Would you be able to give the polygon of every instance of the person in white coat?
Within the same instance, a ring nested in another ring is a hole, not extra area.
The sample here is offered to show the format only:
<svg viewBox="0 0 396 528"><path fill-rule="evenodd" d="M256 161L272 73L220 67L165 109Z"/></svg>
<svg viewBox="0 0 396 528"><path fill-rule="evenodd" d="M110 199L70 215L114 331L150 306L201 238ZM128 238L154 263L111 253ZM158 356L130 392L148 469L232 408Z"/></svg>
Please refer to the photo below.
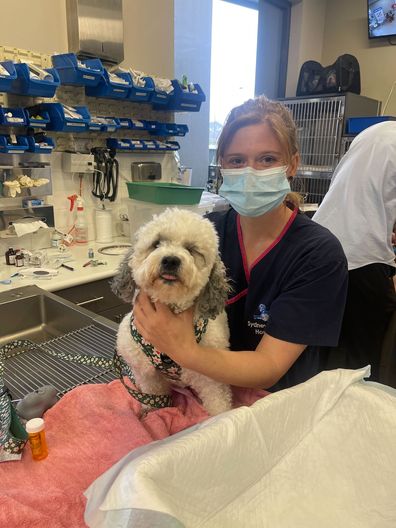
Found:
<svg viewBox="0 0 396 528"><path fill-rule="evenodd" d="M371 363L371 379L378 381L382 343L391 318L396 309L396 297L394 283L392 278L395 274L395 255L392 243L393 232L396 219L396 121L387 121L369 127L357 136L335 170L329 190L314 216L313 220L329 229L340 241L348 261L349 281L347 300L343 321L339 347L331 352L329 361L338 364L342 356L345 368L359 368Z"/></svg>

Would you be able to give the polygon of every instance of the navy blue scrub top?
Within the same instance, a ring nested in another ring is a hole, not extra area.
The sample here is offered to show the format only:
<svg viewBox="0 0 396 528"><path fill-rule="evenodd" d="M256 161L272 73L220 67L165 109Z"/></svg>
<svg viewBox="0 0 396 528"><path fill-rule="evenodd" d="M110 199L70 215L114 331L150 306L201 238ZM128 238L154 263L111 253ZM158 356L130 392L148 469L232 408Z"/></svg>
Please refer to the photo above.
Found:
<svg viewBox="0 0 396 528"><path fill-rule="evenodd" d="M230 350L256 350L264 333L281 340L308 346L289 370L276 384L267 390L274 391L293 386L310 378L320 371L320 346L337 346L342 320L347 290L348 275L346 258L338 239L325 228L295 210L279 237L259 257L248 269L239 216L232 208L227 211L211 213L207 216L214 224L219 235L220 253L233 289L229 297L226 308L230 330Z"/></svg>

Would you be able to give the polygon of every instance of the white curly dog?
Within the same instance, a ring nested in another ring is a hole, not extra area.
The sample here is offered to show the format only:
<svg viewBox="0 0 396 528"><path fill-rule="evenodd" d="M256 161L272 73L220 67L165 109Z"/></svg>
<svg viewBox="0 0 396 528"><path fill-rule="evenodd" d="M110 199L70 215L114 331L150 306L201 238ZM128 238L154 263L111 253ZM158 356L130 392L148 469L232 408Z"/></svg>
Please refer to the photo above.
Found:
<svg viewBox="0 0 396 528"><path fill-rule="evenodd" d="M224 309L229 289L223 264L219 256L217 235L214 227L209 220L187 210L170 207L138 230L132 249L126 254L112 283L113 292L127 302L132 304L138 290L145 291L154 302L159 301L169 306L177 314L195 305L194 320L196 339L203 346L225 349L229 347L229 333L226 314ZM229 386L213 380L201 374L181 367L146 343L133 326L133 310L124 317L120 324L117 337L117 351L125 360L132 370L139 390L146 395L170 395L171 384L193 388L209 415L215 415L231 409L231 390ZM149 397L147 403L148 407L155 400Z"/></svg>

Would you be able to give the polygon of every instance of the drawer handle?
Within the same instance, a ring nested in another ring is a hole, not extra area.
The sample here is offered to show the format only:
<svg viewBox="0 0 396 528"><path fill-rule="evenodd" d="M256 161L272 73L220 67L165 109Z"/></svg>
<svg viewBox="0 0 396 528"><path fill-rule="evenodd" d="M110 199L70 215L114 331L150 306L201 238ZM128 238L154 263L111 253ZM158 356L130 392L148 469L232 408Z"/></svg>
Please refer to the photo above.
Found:
<svg viewBox="0 0 396 528"><path fill-rule="evenodd" d="M84 301L77 303L75 303L79 306L81 306L95 302L103 300L105 298L102 296L100 297L94 298Z"/></svg>

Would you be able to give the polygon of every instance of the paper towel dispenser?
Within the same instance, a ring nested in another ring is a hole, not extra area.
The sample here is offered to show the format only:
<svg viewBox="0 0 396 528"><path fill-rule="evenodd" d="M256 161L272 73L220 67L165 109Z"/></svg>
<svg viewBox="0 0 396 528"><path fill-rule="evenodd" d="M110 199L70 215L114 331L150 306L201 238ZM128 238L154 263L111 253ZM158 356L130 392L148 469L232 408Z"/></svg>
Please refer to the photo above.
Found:
<svg viewBox="0 0 396 528"><path fill-rule="evenodd" d="M155 181L161 179L161 164L157 162L132 162L131 167L132 181Z"/></svg>
<svg viewBox="0 0 396 528"><path fill-rule="evenodd" d="M118 64L124 60L123 30L122 0L66 0L67 24L69 51L75 53L79 58L90 57L101 58L105 63Z"/></svg>

